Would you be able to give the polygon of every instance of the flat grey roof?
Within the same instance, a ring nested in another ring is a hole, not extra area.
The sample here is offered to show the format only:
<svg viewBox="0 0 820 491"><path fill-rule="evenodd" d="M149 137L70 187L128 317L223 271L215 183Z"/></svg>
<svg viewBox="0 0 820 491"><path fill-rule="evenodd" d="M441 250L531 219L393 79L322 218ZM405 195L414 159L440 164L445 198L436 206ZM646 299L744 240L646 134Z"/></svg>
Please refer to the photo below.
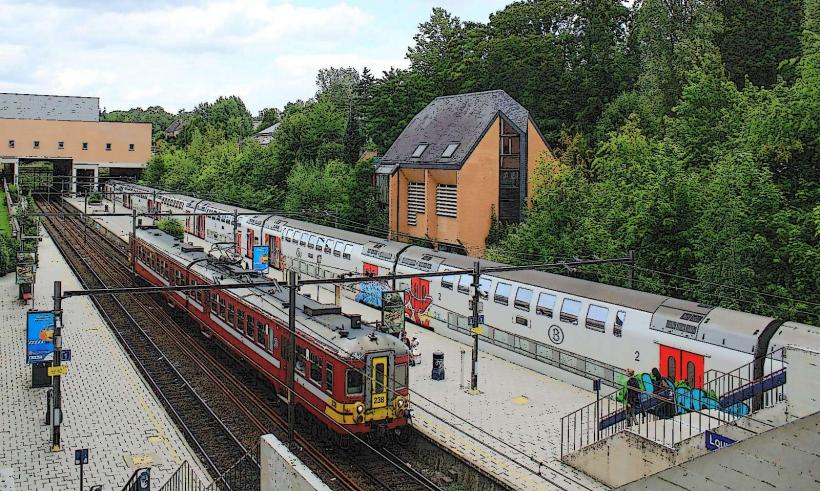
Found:
<svg viewBox="0 0 820 491"><path fill-rule="evenodd" d="M64 96L8 93L0 93L0 118L7 119L61 120L70 121L90 121L95 122L99 121L99 97Z"/></svg>

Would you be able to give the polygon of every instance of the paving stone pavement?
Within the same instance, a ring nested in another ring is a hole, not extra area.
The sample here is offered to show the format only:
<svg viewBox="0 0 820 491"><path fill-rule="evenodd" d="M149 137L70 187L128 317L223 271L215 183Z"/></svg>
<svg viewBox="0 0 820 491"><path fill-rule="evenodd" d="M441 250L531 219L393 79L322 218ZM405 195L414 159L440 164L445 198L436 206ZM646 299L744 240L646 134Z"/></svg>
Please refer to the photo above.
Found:
<svg viewBox="0 0 820 491"><path fill-rule="evenodd" d="M64 347L73 351L68 373L62 380L64 421L62 427L62 451L50 451L51 428L45 425L46 388L31 389L31 368L25 364L25 312L30 308L49 310L53 307L52 293L54 280L61 280L63 291L81 289L79 282L65 263L50 237L46 235L40 245L40 265L34 290L33 305L23 306L17 299L17 288L13 273L0 278L0 418L0 490L38 490L77 489L79 485L79 469L74 464L74 449L89 448L89 462L84 471L86 488L99 483L107 489L121 489L134 470L133 457L148 455L152 461L152 484L158 487L187 459L203 482L208 482L200 464L109 329L87 297L75 297L64 300Z"/></svg>
<svg viewBox="0 0 820 491"><path fill-rule="evenodd" d="M594 401L594 393L551 378L489 354L479 353L479 395L469 395L464 386L470 378L471 347L408 323L407 328L409 335L418 337L423 354L422 365L410 368L411 400L415 409L414 426L455 453L462 456L515 489L608 489L601 484L560 461L560 417ZM94 217L118 236L126 238L131 229L131 217ZM368 321L380 320L380 312L343 297L342 305L344 312L361 314ZM445 381L434 381L431 377L432 351L444 351L447 377ZM320 290L319 301L335 302L332 290ZM199 239L186 234L186 239L199 244ZM82 210L82 201L74 200L73 205ZM461 369L462 349L464 353L464 373ZM275 270L271 276L281 279ZM306 293L316 293L313 286Z"/></svg>

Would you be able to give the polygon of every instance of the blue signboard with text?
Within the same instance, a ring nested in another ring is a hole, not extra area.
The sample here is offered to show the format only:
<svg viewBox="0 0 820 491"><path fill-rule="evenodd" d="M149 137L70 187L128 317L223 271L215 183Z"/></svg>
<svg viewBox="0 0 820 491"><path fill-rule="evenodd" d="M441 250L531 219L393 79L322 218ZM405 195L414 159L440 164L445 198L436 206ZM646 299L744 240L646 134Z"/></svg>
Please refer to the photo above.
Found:
<svg viewBox="0 0 820 491"><path fill-rule="evenodd" d="M266 245L257 245L253 247L253 270L261 272L267 272L269 267L269 263L270 247Z"/></svg>
<svg viewBox="0 0 820 491"><path fill-rule="evenodd" d="M52 361L54 349L53 340L55 317L53 311L28 311L26 324L27 338L26 363L29 364Z"/></svg>
<svg viewBox="0 0 820 491"><path fill-rule="evenodd" d="M710 431L705 431L705 445L708 451L712 451L728 446L736 442L734 440L729 438Z"/></svg>

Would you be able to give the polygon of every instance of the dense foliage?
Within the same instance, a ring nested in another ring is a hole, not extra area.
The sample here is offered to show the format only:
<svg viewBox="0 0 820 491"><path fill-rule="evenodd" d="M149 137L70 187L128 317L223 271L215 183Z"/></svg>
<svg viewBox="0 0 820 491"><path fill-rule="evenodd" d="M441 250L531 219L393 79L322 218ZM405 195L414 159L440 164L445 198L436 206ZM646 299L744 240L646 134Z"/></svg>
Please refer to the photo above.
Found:
<svg viewBox="0 0 820 491"><path fill-rule="evenodd" d="M182 240L184 236L184 227L180 221L180 220L173 218L166 218L168 217L160 219L157 223L157 228L166 233L179 240Z"/></svg>
<svg viewBox="0 0 820 491"><path fill-rule="evenodd" d="M200 104L190 115L183 134L173 144L160 146L145 175L146 182L166 188L196 193L258 209L277 209L334 225L377 233L386 226L372 187L372 166L358 161L364 150L385 151L413 116L436 96L502 88L527 108L555 150L556 160L545 155L534 177L533 205L523 223L509 228L496 223L488 239L490 257L515 264L580 256L615 257L634 249L637 255L637 288L755 311L817 322L820 311L820 211L818 191L818 144L820 140L820 7L817 0L754 1L706 0L638 0L628 7L618 0L528 0L516 2L491 15L488 23L463 22L443 9L435 8L429 20L421 24L408 51L409 69L393 69L376 77L366 69L330 68L319 71L315 96L262 112L263 123L282 122L271 144L263 147L251 139L251 115L238 97ZM597 280L626 285L626 268L612 266L584 273Z"/></svg>
<svg viewBox="0 0 820 491"><path fill-rule="evenodd" d="M164 130L177 118L174 114L169 113L159 106L152 106L145 109L139 108L133 108L129 110L119 110L108 112L104 112L101 116L101 121L124 122L150 122L152 125L152 143L164 137Z"/></svg>

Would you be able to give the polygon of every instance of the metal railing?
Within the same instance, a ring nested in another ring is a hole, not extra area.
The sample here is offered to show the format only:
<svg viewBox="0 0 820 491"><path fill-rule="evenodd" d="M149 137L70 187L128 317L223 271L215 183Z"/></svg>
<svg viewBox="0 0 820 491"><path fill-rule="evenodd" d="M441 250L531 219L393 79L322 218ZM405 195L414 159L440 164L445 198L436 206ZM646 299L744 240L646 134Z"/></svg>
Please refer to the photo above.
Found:
<svg viewBox="0 0 820 491"><path fill-rule="evenodd" d="M142 489L150 489L150 467L145 468L137 468L123 487L121 491L138 491Z"/></svg>
<svg viewBox="0 0 820 491"><path fill-rule="evenodd" d="M241 458L226 471L215 479L204 491L259 491L261 482L261 468L259 463L258 446L255 450L250 451Z"/></svg>
<svg viewBox="0 0 820 491"><path fill-rule="evenodd" d="M634 405L628 404L626 394L619 398L618 391L610 393L587 405L561 418L561 457L615 434L626 430L669 447L700 433L745 418L767 427L774 425L750 417L755 408L770 407L784 399L786 376L785 351L780 349L765 356L763 377L753 379L755 361L726 373L714 371L707 373L709 377L702 388L691 388L684 385L671 388L666 380L662 389L653 392L650 381L643 381L647 390L637 390L639 402ZM757 431L738 425L740 429L753 433ZM763 401L761 405L752 405L755 399Z"/></svg>
<svg viewBox="0 0 820 491"><path fill-rule="evenodd" d="M182 463L182 464L168 480L164 483L160 489L160 491L202 491L204 487L196 473L187 460Z"/></svg>

